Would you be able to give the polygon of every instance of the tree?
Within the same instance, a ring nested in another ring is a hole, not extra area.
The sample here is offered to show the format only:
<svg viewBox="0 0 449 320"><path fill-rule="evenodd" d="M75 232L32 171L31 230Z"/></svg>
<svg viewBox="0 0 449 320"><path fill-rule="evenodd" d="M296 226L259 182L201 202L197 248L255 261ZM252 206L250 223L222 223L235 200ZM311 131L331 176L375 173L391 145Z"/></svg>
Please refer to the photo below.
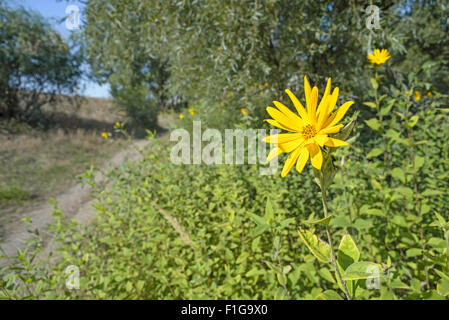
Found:
<svg viewBox="0 0 449 320"><path fill-rule="evenodd" d="M346 96L341 99L353 99L363 103L363 95L370 88L369 77L361 76L372 71L366 59L367 53L375 48L387 48L392 54L394 61L388 68L388 72L396 74L397 78L405 78L417 65L426 61L433 61L432 72L422 75L422 81L436 82L432 74L437 76L441 88L448 86L448 69L449 55L447 14L449 10L444 1L426 0L353 1L277 0L255 0L233 1L211 0L206 1L184 0L163 0L139 1L100 0L88 2L86 35L89 40L89 56L93 65L99 70L106 69L115 72L125 68L141 55L148 59L152 56L169 60L168 92L180 94L191 102L205 101L209 108L225 108L237 110L244 106L249 106L253 115L265 117L265 100L284 97L284 88L300 91L303 86L303 76L307 74L313 83L323 83L329 75L343 90ZM370 3L380 7L380 30L369 31L366 27L366 8Z"/></svg>
<svg viewBox="0 0 449 320"><path fill-rule="evenodd" d="M0 5L0 115L9 118L16 118L28 121L37 115L43 105L56 102L61 94L70 95L75 93L82 75L81 66L83 59L81 51L70 47L66 41L50 26L42 16L35 12L22 8L12 9L1 0Z"/></svg>

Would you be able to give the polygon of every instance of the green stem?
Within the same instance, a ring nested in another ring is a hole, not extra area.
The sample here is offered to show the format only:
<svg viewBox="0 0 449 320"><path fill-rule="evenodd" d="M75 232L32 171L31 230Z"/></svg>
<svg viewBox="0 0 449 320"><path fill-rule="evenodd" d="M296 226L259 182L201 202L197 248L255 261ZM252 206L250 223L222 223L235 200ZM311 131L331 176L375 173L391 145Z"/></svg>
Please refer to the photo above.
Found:
<svg viewBox="0 0 449 320"><path fill-rule="evenodd" d="M326 224L326 232L329 244L331 251L331 262L333 266L335 272L341 284L342 284L343 290L346 296L347 300L351 300L351 298L349 294L349 292L346 286L346 283L342 278L337 265L335 254L333 246L332 239L329 227ZM321 175L321 190L323 207L324 215L326 218L328 215L328 210L326 198L326 191L322 177L322 172Z"/></svg>
<svg viewBox="0 0 449 320"><path fill-rule="evenodd" d="M445 233L446 243L446 247L447 263L447 268L449 273L449 231L448 229Z"/></svg>

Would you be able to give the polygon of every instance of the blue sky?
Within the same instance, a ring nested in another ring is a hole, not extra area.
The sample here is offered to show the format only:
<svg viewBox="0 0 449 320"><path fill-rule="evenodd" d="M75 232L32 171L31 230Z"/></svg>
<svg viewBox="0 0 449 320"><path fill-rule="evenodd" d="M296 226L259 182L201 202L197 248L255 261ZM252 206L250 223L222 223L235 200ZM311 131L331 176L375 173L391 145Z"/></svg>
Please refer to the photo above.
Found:
<svg viewBox="0 0 449 320"><path fill-rule="evenodd" d="M66 8L70 5L77 5L80 9L84 6L78 1L71 0L71 1L41 0L11 0L10 3L14 5L18 5L40 12L44 17L49 18L52 25L63 37L68 38L73 31L67 29L65 21L59 22L62 18L67 17ZM95 82L87 81L82 85L85 87L84 92L79 93L83 95L93 97L110 97L109 92L109 86L105 85L101 86Z"/></svg>

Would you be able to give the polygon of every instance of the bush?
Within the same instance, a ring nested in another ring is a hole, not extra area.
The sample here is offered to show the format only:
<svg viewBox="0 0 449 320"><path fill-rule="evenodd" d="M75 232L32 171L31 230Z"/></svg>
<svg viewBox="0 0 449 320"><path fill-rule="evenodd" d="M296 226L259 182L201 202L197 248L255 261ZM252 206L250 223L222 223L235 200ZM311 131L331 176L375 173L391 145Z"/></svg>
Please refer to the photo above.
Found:
<svg viewBox="0 0 449 320"><path fill-rule="evenodd" d="M39 14L22 8L12 9L1 0L0 8L0 116L25 120L31 120L44 104L55 103L59 94L72 94L76 92L76 88L81 77L82 54L74 48L69 48L68 44L61 37Z"/></svg>

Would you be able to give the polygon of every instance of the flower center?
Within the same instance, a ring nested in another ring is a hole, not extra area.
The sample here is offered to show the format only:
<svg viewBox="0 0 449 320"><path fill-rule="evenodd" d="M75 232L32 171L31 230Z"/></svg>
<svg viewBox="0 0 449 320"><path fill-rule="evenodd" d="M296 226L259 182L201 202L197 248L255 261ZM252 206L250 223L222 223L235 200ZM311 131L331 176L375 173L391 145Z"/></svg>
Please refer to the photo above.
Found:
<svg viewBox="0 0 449 320"><path fill-rule="evenodd" d="M306 139L308 139L312 138L316 136L316 132L315 128L311 125L306 125L308 126L303 127L302 134Z"/></svg>

